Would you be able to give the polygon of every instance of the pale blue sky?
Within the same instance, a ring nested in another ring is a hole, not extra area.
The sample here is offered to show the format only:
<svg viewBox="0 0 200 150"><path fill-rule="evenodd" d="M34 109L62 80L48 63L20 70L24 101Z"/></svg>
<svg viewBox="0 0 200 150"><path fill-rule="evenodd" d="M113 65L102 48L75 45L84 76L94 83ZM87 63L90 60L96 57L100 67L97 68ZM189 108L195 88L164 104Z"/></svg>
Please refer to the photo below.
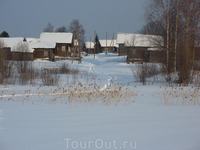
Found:
<svg viewBox="0 0 200 150"><path fill-rule="evenodd" d="M144 24L144 9L145 3L149 0L0 0L0 33L3 31L7 31L11 37L33 37L37 38L49 22L56 28L63 26L69 27L70 22L74 19L78 19L83 26L86 31L86 36L87 40L94 36L94 31L95 29L100 39L106 39L106 32L108 32L108 38L111 38L113 33L115 34L123 32L128 33L136 33Z"/></svg>

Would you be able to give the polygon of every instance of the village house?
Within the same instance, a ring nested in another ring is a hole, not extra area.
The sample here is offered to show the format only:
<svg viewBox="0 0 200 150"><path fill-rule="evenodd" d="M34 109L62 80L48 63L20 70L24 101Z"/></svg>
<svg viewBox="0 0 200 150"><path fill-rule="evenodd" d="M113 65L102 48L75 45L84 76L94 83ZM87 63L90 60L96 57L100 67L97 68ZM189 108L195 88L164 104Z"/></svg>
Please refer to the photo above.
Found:
<svg viewBox="0 0 200 150"><path fill-rule="evenodd" d="M73 35L72 33L53 33L55 32L49 33L45 32L40 34L40 41L43 42L54 42L56 43L55 48L53 52L53 59L55 56L60 57L71 57L71 53L72 53L74 45L73 47L73 42L74 44Z"/></svg>
<svg viewBox="0 0 200 150"><path fill-rule="evenodd" d="M101 46L101 50L100 52L105 51L110 52L117 52L118 45L116 44L116 40L99 40ZM85 52L89 54L94 54L94 46L94 42L85 42L84 49ZM99 51L96 51L95 53L97 53L95 54L99 53Z"/></svg>
<svg viewBox="0 0 200 150"><path fill-rule="evenodd" d="M164 52L162 48L163 44L163 40L161 36L150 35L134 34L124 33L120 33L118 34L117 35L117 44L119 44L118 53L120 55L127 55L127 63L134 62L163 62L164 60Z"/></svg>
<svg viewBox="0 0 200 150"><path fill-rule="evenodd" d="M118 44L117 46L116 40L99 40L100 43L103 50L109 52L117 52Z"/></svg>
<svg viewBox="0 0 200 150"><path fill-rule="evenodd" d="M94 42L85 42L83 50L88 54L94 54Z"/></svg>

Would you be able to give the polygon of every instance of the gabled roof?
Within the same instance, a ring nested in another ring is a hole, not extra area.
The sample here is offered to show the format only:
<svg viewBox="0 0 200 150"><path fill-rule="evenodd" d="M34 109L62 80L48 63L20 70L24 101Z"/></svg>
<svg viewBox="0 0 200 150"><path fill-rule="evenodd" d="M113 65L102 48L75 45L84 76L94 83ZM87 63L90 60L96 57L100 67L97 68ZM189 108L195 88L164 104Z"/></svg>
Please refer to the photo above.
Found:
<svg viewBox="0 0 200 150"><path fill-rule="evenodd" d="M161 36L151 35L138 34L122 33L118 33L117 36L117 44L125 44L125 46L129 46L142 47L158 47L158 45L163 45L163 38Z"/></svg>
<svg viewBox="0 0 200 150"><path fill-rule="evenodd" d="M89 49L92 48L90 49L94 48L94 42L85 42L85 45L87 49ZM90 48L90 46L91 46L91 47Z"/></svg>
<svg viewBox="0 0 200 150"><path fill-rule="evenodd" d="M57 33L51 32L53 33L43 32L45 33L41 33L40 36L40 41L47 42L51 42L62 43L66 43L70 44L72 43L72 39L73 35L72 33Z"/></svg>
<svg viewBox="0 0 200 150"><path fill-rule="evenodd" d="M117 45L116 40L99 40L100 43L102 47L117 47Z"/></svg>

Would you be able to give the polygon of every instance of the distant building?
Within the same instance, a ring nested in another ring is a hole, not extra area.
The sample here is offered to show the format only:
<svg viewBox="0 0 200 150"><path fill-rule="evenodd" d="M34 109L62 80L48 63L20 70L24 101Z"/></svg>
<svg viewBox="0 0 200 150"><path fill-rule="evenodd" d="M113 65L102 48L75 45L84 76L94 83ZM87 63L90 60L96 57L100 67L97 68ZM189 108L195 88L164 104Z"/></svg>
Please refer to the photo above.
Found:
<svg viewBox="0 0 200 150"><path fill-rule="evenodd" d="M84 51L88 54L94 54L94 42L85 42L84 47Z"/></svg>
<svg viewBox="0 0 200 150"><path fill-rule="evenodd" d="M117 46L116 40L99 40L100 43L102 48L104 51L113 52L117 52L118 44Z"/></svg>
<svg viewBox="0 0 200 150"><path fill-rule="evenodd" d="M161 36L150 35L136 34L124 33L120 33L118 34L117 35L117 44L119 44L118 53L120 55L127 55L127 63L134 62L160 62L162 59L162 62L164 57L163 44L163 40Z"/></svg>

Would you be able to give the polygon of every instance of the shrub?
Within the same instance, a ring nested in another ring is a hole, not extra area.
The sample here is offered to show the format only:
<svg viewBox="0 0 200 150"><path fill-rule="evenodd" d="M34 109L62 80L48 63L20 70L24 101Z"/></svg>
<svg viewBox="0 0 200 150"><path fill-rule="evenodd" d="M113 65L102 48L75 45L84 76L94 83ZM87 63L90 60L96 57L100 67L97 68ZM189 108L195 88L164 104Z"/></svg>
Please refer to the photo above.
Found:
<svg viewBox="0 0 200 150"><path fill-rule="evenodd" d="M57 70L41 70L41 79L43 84L46 85L51 86L49 85L55 86L59 84L60 78L60 77Z"/></svg>
<svg viewBox="0 0 200 150"><path fill-rule="evenodd" d="M62 74L69 74L71 69L70 70L70 65L67 63L63 63L59 68L59 72Z"/></svg>

